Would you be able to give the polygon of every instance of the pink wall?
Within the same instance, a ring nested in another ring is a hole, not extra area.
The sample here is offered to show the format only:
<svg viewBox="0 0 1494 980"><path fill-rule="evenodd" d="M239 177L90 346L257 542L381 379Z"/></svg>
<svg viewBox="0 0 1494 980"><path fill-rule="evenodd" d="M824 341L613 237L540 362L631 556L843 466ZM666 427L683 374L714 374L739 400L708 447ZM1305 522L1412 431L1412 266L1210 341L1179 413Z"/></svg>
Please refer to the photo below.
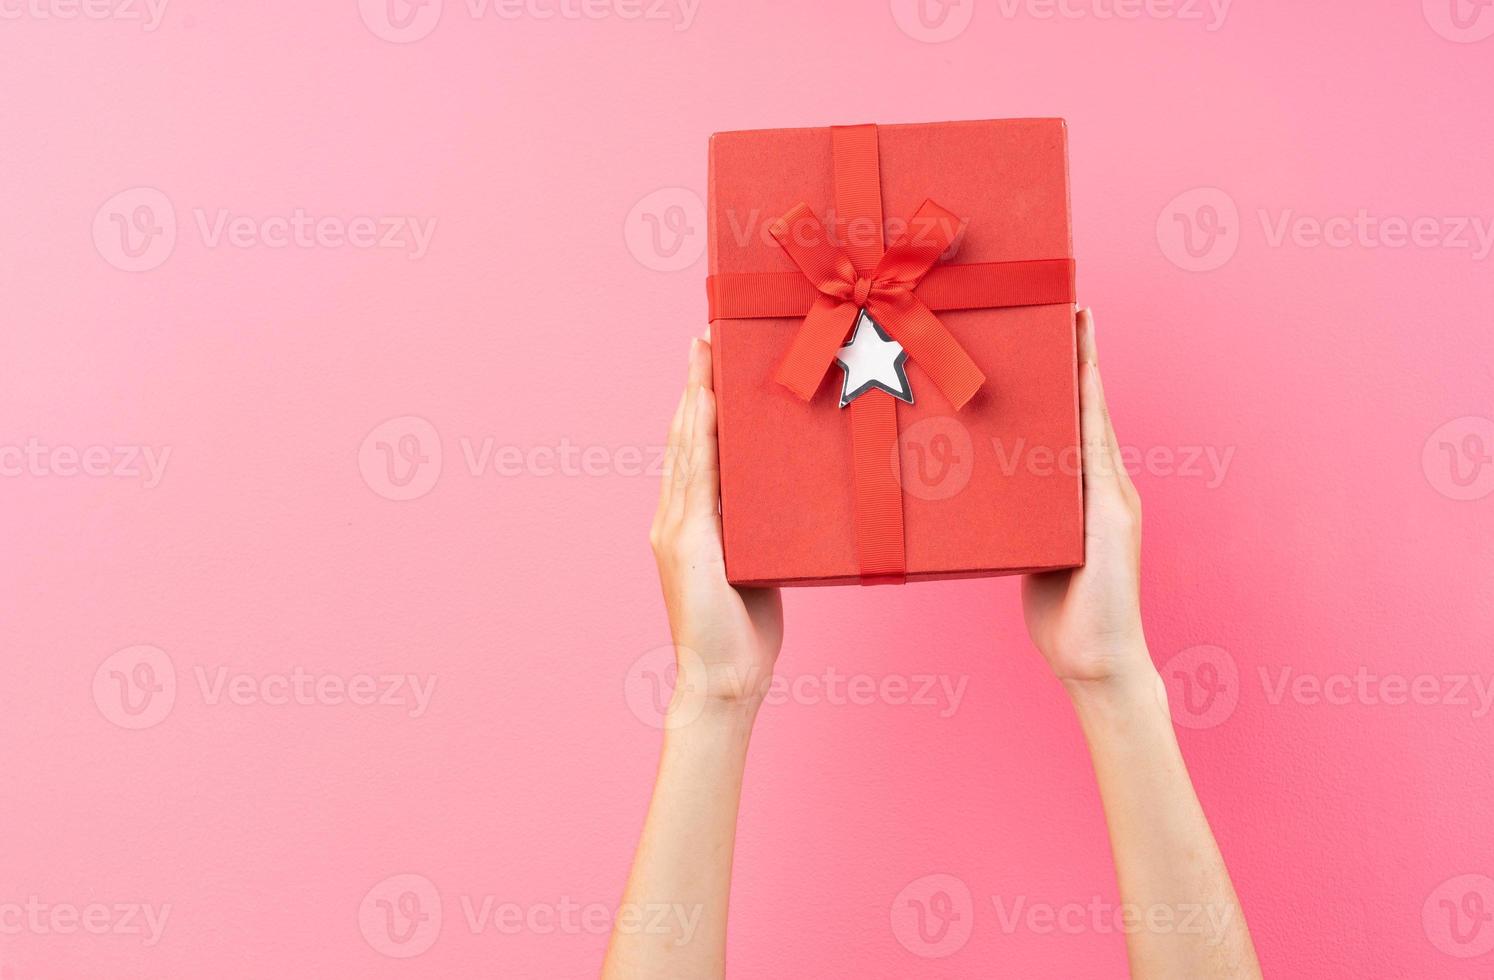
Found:
<svg viewBox="0 0 1494 980"><path fill-rule="evenodd" d="M909 0L853 4L594 0L591 17L539 17L562 0L493 1L431 0L400 30L380 0L236 5L193 0L0 0L0 292L0 523L4 682L0 684L0 978L583 977L596 969L649 788L657 746L648 682L667 636L644 536L656 488L644 474L682 380L686 336L704 329L702 188L708 133L732 128L1051 114L1070 120L1080 294L1094 307L1120 439L1141 454L1149 636L1173 686L1181 740L1272 974L1315 978L1488 976L1494 969L1493 753L1494 333L1489 152L1494 143L1494 7L1442 0L1068 1L1062 14L1042 0L965 0L931 28ZM782 672L797 691L760 718L741 826L731 954L738 977L1100 977L1124 972L1110 860L1088 763L1068 706L1025 639L1011 580L791 593ZM942 891L960 920L928 943L906 916ZM387 931L380 903L408 894L427 918Z"/></svg>

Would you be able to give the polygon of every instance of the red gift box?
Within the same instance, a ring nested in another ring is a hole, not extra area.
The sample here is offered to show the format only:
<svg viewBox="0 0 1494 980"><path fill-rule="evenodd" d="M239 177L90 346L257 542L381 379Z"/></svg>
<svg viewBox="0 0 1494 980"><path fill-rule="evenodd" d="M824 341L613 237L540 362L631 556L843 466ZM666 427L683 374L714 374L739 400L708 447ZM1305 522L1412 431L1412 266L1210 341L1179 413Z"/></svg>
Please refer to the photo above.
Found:
<svg viewBox="0 0 1494 980"><path fill-rule="evenodd" d="M1073 280L1065 123L1048 119L721 132L711 138L709 172L710 314L718 413L722 513L727 577L739 585L845 584L985 576L1078 566L1084 560ZM902 375L842 406L844 344L864 311L906 354ZM892 397L905 379L913 404Z"/></svg>

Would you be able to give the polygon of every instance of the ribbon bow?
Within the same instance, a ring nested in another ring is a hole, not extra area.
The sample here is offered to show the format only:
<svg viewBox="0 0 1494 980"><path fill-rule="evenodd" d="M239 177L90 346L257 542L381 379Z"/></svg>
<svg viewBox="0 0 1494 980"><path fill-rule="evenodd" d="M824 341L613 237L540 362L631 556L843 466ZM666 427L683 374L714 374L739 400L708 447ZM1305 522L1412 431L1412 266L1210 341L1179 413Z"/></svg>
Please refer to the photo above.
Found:
<svg viewBox="0 0 1494 980"><path fill-rule="evenodd" d="M909 354L957 410L963 406L983 384L986 377L914 290L950 245L960 220L952 213L930 200L920 206L902 238L886 251L867 275L859 274L850 257L831 242L823 224L803 202L774 223L769 231L818 292L775 377L804 401L812 398L862 307Z"/></svg>

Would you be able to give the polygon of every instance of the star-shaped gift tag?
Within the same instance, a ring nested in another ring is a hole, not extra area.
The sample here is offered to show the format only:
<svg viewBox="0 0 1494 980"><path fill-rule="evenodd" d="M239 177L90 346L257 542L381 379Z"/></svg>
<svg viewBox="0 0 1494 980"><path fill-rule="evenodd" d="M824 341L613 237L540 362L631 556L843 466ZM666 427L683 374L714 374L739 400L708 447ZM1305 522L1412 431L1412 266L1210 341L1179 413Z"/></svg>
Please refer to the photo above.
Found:
<svg viewBox="0 0 1494 980"><path fill-rule="evenodd" d="M862 309L859 313L850 341L838 351L836 361L845 371L840 403L842 409L856 398L872 389L879 389L911 405L914 400L904 366L907 359L907 352L895 341Z"/></svg>

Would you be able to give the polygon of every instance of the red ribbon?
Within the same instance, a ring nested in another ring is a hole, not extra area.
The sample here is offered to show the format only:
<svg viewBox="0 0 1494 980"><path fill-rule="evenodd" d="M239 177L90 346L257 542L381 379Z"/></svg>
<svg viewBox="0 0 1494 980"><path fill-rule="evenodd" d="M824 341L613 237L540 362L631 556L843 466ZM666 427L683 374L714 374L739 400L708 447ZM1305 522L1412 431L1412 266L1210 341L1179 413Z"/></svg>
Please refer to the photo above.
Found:
<svg viewBox="0 0 1494 980"><path fill-rule="evenodd" d="M710 318L805 317L778 370L775 378L806 402L814 395L862 308L906 351L958 411L982 386L986 377L932 311L1074 302L1072 259L934 266L962 224L953 213L926 199L901 239L884 253L876 126L832 127L835 192L840 223L853 229L844 250L836 247L816 215L802 202L772 225L772 235L800 269L799 273L725 274L707 278ZM863 584L903 581L906 569L900 485L898 479L896 400L883 391L873 389L849 404L859 565Z"/></svg>

